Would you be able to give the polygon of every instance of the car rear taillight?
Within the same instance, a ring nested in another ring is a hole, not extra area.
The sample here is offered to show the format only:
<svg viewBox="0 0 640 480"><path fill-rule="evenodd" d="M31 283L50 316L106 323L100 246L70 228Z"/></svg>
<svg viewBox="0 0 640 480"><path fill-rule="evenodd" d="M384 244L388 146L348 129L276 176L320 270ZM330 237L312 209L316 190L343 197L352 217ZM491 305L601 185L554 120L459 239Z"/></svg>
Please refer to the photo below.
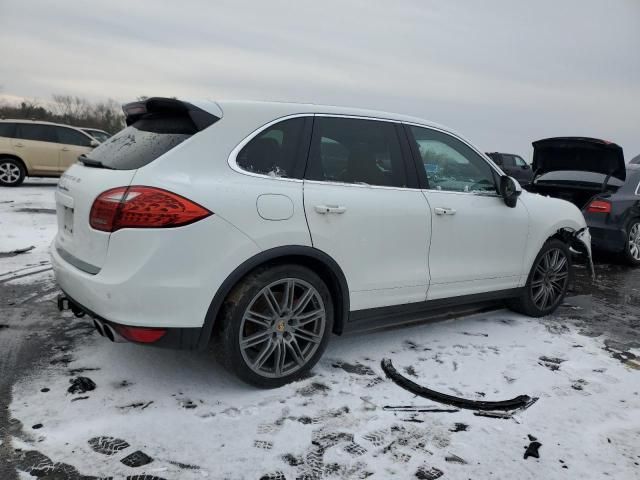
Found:
<svg viewBox="0 0 640 480"><path fill-rule="evenodd" d="M125 339L133 342L146 343L153 343L159 340L167 333L167 329L161 328L135 327L115 324L113 326L118 333Z"/></svg>
<svg viewBox="0 0 640 480"><path fill-rule="evenodd" d="M114 232L123 228L162 228L184 226L210 216L212 212L197 204L181 196L159 188L144 186L132 186L130 187L120 187L108 190L99 195L93 203L90 213L90 224L93 229L108 232Z"/></svg>
<svg viewBox="0 0 640 480"><path fill-rule="evenodd" d="M602 200L594 200L587 206L587 212L592 213L610 213L612 206L610 202Z"/></svg>

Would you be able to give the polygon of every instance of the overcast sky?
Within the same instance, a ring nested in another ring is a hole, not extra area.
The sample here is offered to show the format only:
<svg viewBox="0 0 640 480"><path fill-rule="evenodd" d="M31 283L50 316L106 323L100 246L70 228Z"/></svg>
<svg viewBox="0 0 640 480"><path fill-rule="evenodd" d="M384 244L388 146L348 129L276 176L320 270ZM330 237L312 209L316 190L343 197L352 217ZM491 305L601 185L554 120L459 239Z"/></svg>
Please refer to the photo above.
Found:
<svg viewBox="0 0 640 480"><path fill-rule="evenodd" d="M25 0L0 0L0 95L48 99L53 92L77 95L97 100L110 97L123 102L145 95L289 100L359 106L415 115L447 125L463 134L483 150L514 152L531 159L531 141L549 136L580 135L609 139L623 146L627 160L640 153L640 0L432 1L353 1L341 0L293 1L155 1L109 0L104 2Z"/></svg>

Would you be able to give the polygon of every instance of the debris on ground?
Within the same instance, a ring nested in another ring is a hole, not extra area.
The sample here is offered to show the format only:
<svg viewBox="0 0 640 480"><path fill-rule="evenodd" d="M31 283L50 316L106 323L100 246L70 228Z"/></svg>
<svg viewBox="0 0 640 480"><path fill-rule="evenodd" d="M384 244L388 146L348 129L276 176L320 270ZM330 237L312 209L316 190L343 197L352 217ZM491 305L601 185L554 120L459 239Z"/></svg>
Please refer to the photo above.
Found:
<svg viewBox="0 0 640 480"><path fill-rule="evenodd" d="M472 400L454 396L435 391L417 384L402 375L394 368L390 359L382 359L381 366L387 377L394 381L397 385L414 394L431 400L465 409L479 410L483 411L492 410L514 410L525 406L531 402L532 398L527 395L521 395L509 400L499 401L484 401Z"/></svg>
<svg viewBox="0 0 640 480"><path fill-rule="evenodd" d="M524 454L524 459L527 459L529 457L540 458L539 455L539 448L543 445L539 442L537 441L533 441L527 446L525 451Z"/></svg>
<svg viewBox="0 0 640 480"><path fill-rule="evenodd" d="M13 250L8 252L0 252L0 258L7 257L12 257L17 255L26 253L36 248L33 245L28 247Z"/></svg>
<svg viewBox="0 0 640 480"><path fill-rule="evenodd" d="M459 409L445 409L428 407L412 406L383 406L383 410L387 411L404 412L425 412L436 413L452 413L459 412Z"/></svg>
<svg viewBox="0 0 640 480"><path fill-rule="evenodd" d="M567 360L556 357L540 356L538 364L545 367L552 371L556 371L560 369L560 364Z"/></svg>
<svg viewBox="0 0 640 480"><path fill-rule="evenodd" d="M452 428L448 431L455 432L467 431L469 427L467 424L463 423L455 423L453 428Z"/></svg>
<svg viewBox="0 0 640 480"><path fill-rule="evenodd" d="M96 385L90 378L81 376L74 379L70 379L69 381L71 384L67 391L72 394L80 393L80 394L84 393L88 391L93 391L96 387Z"/></svg>
<svg viewBox="0 0 640 480"><path fill-rule="evenodd" d="M42 423L38 423L34 425L33 424L32 429L39 429L43 427L43 424Z"/></svg>
<svg viewBox="0 0 640 480"><path fill-rule="evenodd" d="M468 462L459 456L454 454L450 454L446 456L445 457L445 461L449 462L450 463L467 464Z"/></svg>

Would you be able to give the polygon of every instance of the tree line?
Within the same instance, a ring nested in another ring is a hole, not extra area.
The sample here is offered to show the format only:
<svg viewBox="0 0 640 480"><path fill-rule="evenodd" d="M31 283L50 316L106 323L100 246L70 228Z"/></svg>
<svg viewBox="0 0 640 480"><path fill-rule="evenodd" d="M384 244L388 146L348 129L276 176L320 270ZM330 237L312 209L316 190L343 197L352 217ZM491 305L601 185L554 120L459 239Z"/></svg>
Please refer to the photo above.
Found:
<svg viewBox="0 0 640 480"><path fill-rule="evenodd" d="M7 102L0 103L0 118L23 119L47 121L88 128L97 128L113 134L125 127L125 118L120 104L112 99L99 102L93 102L77 96L54 94L51 102L43 102L35 100L24 100L18 105L12 105Z"/></svg>

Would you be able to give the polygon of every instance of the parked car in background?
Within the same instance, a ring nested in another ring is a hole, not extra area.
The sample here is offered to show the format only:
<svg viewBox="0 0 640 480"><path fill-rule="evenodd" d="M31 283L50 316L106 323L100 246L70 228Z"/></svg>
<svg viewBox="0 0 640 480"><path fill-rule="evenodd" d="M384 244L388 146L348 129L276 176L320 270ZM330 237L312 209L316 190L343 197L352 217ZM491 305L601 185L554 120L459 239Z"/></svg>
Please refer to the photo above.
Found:
<svg viewBox="0 0 640 480"><path fill-rule="evenodd" d="M614 143L593 138L575 137L561 137L541 140L534 142L533 168L536 176L530 190L546 195L567 200L575 204L583 213L590 230L594 249L618 253L631 265L640 265L640 165L625 164L622 148Z"/></svg>
<svg viewBox="0 0 640 480"><path fill-rule="evenodd" d="M97 330L109 338L170 347L205 348L214 337L227 367L249 383L271 388L300 377L318 361L332 333L417 321L440 309L482 301L506 300L512 309L534 316L548 315L562 302L573 270L570 247L590 257L590 238L582 213L571 203L528 193L467 141L439 126L420 119L389 113L321 105L251 102L184 102L173 99L154 98L124 106L128 126L74 164L61 178L56 196L59 229L51 249L53 269L63 294L58 307L94 317Z"/></svg>
<svg viewBox="0 0 640 480"><path fill-rule="evenodd" d="M25 120L0 120L0 186L17 186L23 183L26 176L41 177L58 177L72 164L76 162L79 155L89 153L99 142L91 136L80 129L66 125L46 122Z"/></svg>
<svg viewBox="0 0 640 480"><path fill-rule="evenodd" d="M632 164L640 164L640 155L639 155L635 157L629 162Z"/></svg>
<svg viewBox="0 0 640 480"><path fill-rule="evenodd" d="M506 174L511 176L517 180L523 186L530 184L533 178L533 171L531 167L523 158L518 155L514 154L495 152L486 153Z"/></svg>
<svg viewBox="0 0 640 480"><path fill-rule="evenodd" d="M111 137L111 135L103 130L90 128L81 128L81 130L88 134L97 140L101 143L105 141L109 138Z"/></svg>

